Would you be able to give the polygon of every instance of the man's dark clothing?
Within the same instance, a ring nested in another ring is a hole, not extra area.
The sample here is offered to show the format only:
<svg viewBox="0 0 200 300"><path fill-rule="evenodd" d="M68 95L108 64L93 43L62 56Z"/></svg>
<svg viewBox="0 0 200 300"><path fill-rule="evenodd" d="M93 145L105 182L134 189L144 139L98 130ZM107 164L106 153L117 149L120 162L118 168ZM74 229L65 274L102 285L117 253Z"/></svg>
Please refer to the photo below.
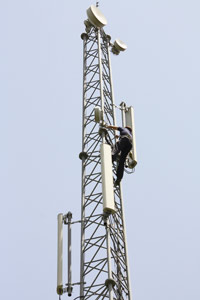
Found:
<svg viewBox="0 0 200 300"><path fill-rule="evenodd" d="M129 129L122 127L118 127L117 129L120 133L120 137L126 136L130 136L128 137L132 138L132 135L130 131L129 130Z"/></svg>
<svg viewBox="0 0 200 300"><path fill-rule="evenodd" d="M114 161L116 160L119 153L121 152L119 162L117 169L117 181L121 181L121 180L123 177L124 169L124 165L126 158L132 147L132 135L130 131L126 128L118 127L118 129L120 132L120 138L118 142L116 144L114 150L113 148L112 161Z"/></svg>

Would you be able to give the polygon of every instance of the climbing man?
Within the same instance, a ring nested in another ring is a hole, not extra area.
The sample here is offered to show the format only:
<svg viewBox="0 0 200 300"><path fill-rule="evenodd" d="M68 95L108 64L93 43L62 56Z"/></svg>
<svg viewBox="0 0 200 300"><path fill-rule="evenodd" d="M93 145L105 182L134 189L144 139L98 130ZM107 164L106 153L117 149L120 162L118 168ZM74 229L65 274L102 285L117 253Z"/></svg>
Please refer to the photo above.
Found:
<svg viewBox="0 0 200 300"><path fill-rule="evenodd" d="M117 177L115 182L115 186L119 185L123 177L124 170L124 166L126 158L128 154L132 148L132 131L131 127L127 126L124 128L125 127L120 127L109 125L107 125L106 128L108 129L117 130L120 132L119 141L116 143L112 152L112 162L116 161L118 154L120 154L119 163L118 162L117 173Z"/></svg>

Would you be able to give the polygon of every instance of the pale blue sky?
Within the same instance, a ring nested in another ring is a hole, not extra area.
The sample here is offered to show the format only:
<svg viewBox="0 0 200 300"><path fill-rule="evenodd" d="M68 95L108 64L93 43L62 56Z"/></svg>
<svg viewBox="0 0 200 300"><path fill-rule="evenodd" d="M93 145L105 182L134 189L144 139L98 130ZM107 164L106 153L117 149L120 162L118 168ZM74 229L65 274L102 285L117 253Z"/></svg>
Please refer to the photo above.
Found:
<svg viewBox="0 0 200 300"><path fill-rule="evenodd" d="M108 1L102 0L99 7L109 21L105 30L113 39L120 38L128 45L127 51L118 57L112 56L113 79L116 105L123 100L135 108L136 136L138 159L138 165L133 175L124 175L123 188L133 300L200 300L200 243L199 239L200 223L200 193L199 189L200 151L199 115L200 111L200 20L199 16L200 6L199 0L182 1L176 0ZM86 18L86 9L95 2L86 1L24 0L8 0L0 2L0 135L1 139L0 172L0 197L1 201L0 220L1 236L0 277L1 286L0 297L4 300L18 299L23 300L46 299L50 300L57 299L56 291L56 251L57 213L72 211L74 220L80 220L81 163L77 156L81 150L82 83L82 41L79 37L84 30L83 22ZM73 282L79 282L79 266L76 261L79 256L80 225L73 225ZM74 298L78 295L78 288L74 288Z"/></svg>

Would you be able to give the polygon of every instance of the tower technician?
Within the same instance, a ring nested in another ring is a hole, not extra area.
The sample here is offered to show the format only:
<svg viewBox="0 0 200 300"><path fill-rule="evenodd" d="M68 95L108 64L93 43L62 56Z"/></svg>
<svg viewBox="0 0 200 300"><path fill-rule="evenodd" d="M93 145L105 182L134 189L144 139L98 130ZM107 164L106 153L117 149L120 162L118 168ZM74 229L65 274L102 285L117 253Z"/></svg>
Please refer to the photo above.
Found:
<svg viewBox="0 0 200 300"><path fill-rule="evenodd" d="M116 161L118 156L118 154L120 154L119 163L118 162L117 173L117 178L115 182L115 186L119 185L123 177L124 171L124 166L128 153L131 151L132 147L132 131L131 127L128 126L124 127L119 127L111 125L107 125L106 127L107 129L118 130L120 133L119 140L115 145L112 152L112 162Z"/></svg>

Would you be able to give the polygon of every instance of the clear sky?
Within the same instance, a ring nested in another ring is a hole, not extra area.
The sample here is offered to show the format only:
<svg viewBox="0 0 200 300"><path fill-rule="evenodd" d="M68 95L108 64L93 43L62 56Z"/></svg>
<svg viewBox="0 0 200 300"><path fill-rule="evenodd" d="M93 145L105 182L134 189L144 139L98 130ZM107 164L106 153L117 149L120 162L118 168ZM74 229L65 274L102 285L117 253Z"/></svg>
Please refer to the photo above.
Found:
<svg viewBox="0 0 200 300"><path fill-rule="evenodd" d="M112 56L112 66L116 105L123 100L135 109L136 134L138 165L133 175L124 175L123 188L133 300L200 300L200 242L199 238L200 226L200 193L199 189L200 151L199 115L200 111L200 20L199 16L200 6L199 0L170 0L110 1L100 0L100 8L109 22L104 31L112 36L112 40L120 37L128 46L128 50L117 57ZM86 9L95 2L88 1L38 0L0 1L0 197L1 201L0 218L1 253L0 258L0 299L11 300L57 299L56 290L57 214L72 211L74 221L80 219L81 165L78 155L81 149L82 103L82 41L79 37L84 30L83 22L86 18ZM79 282L79 255L80 229L79 225L73 225L73 282ZM77 286L74 290L74 298L79 295Z"/></svg>

